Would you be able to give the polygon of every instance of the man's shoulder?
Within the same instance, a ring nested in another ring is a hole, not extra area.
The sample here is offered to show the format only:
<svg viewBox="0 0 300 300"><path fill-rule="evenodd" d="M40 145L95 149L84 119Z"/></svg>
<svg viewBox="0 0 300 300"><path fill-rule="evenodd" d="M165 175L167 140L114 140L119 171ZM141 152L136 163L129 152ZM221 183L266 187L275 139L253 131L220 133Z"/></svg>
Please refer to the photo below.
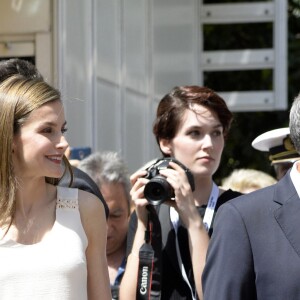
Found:
<svg viewBox="0 0 300 300"><path fill-rule="evenodd" d="M242 193L229 189L227 190L226 190L219 196L216 209L217 209L222 205L227 202L233 199L242 195L243 195Z"/></svg>
<svg viewBox="0 0 300 300"><path fill-rule="evenodd" d="M256 210L260 210L264 208L265 207L270 207L271 204L274 203L276 188L276 184L271 186L263 188L246 194L242 194L226 202L223 206L227 205L233 207L237 210L241 212L245 212L247 211L252 213Z"/></svg>

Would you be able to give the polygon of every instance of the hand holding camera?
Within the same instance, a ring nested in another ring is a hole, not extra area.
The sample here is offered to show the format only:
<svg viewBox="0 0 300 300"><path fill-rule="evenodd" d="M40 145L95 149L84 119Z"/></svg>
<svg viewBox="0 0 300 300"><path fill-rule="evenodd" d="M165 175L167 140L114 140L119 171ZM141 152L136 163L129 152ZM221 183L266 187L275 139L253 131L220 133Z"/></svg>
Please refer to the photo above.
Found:
<svg viewBox="0 0 300 300"><path fill-rule="evenodd" d="M164 169L169 168L169 162L174 162L180 166L184 170L189 182L192 192L195 188L194 179L193 175L189 169L176 159L172 157L162 158L157 160L156 162L146 169L147 173L148 174L144 177L151 180L146 184L144 191L144 195L148 202L153 205L159 205L166 201L171 199L175 197L173 188L169 183L165 177L160 174L160 170Z"/></svg>

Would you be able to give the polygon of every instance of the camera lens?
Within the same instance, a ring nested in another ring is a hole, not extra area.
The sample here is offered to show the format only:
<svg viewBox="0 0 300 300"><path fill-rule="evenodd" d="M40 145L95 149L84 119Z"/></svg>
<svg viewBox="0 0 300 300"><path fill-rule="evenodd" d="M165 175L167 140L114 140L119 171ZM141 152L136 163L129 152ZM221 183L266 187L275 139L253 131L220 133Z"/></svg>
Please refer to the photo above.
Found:
<svg viewBox="0 0 300 300"><path fill-rule="evenodd" d="M144 191L145 198L147 199L150 204L154 205L158 205L174 196L174 192L171 186L166 180L163 176L158 175L151 179L146 185Z"/></svg>

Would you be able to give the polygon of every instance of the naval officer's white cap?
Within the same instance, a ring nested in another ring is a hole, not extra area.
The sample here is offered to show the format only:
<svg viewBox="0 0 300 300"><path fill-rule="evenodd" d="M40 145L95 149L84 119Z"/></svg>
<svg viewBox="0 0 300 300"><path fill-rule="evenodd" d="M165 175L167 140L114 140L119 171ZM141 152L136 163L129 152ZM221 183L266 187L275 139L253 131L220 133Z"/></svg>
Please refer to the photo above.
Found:
<svg viewBox="0 0 300 300"><path fill-rule="evenodd" d="M255 138L252 143L253 148L262 151L269 152L269 158L272 165L280 163L289 162L293 163L295 161L300 159L299 155L295 149L293 144L290 138L290 131L288 127L286 128L281 128L269 131L262 134Z"/></svg>

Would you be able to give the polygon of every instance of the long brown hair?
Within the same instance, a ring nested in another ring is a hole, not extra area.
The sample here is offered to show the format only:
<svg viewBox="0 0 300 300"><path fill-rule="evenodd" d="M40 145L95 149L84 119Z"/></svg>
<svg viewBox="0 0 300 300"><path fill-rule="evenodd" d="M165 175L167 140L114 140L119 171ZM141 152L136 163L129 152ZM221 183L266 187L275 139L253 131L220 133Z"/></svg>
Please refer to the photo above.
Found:
<svg viewBox="0 0 300 300"><path fill-rule="evenodd" d="M16 75L4 80L0 86L0 167L0 225L7 221L11 222L13 218L15 210L15 200L17 188L17 181L14 173L12 153L13 136L19 132L21 126L25 123L31 112L37 109L46 103L53 101L61 101L59 91L49 85L44 81L37 79L27 79L20 75ZM57 185L60 179L56 178L45 178L46 182ZM63 157L66 168L72 175L72 170L67 158Z"/></svg>

